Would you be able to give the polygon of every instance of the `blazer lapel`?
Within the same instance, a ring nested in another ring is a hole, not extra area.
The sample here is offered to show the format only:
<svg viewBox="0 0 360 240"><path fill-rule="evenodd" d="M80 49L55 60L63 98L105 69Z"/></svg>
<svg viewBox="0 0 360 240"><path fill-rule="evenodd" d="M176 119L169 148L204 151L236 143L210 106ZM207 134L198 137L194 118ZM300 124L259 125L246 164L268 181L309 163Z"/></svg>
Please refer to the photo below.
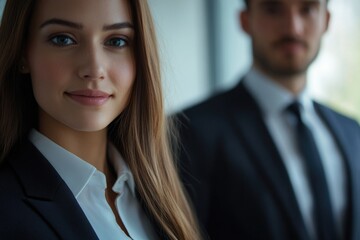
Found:
<svg viewBox="0 0 360 240"><path fill-rule="evenodd" d="M345 239L350 239L355 240L360 239L360 191L360 158L359 160L360 152L360 145L359 132L355 133L356 139L348 137L353 134L353 131L359 131L358 125L353 128L348 128L345 122L340 122L340 118L331 110L315 102L314 104L315 108L327 125L334 137L345 161L348 175L348 200L349 206L347 216L349 216L350 221L345 223Z"/></svg>
<svg viewBox="0 0 360 240"><path fill-rule="evenodd" d="M268 182L271 189L279 202L279 208L283 208L288 218L300 239L309 239L295 195L287 172L279 153L263 120L258 105L241 82L233 91L228 103L231 103L230 111L232 115L235 113L235 117L232 122L239 133L245 139L247 144L246 147L252 155L254 163L263 177L265 182Z"/></svg>
<svg viewBox="0 0 360 240"><path fill-rule="evenodd" d="M24 201L28 203L49 225L58 235L61 239L86 239L93 240L98 239L94 231L70 190L55 170L33 145L28 142L21 149L19 155L14 157L10 163L18 176L25 192Z"/></svg>

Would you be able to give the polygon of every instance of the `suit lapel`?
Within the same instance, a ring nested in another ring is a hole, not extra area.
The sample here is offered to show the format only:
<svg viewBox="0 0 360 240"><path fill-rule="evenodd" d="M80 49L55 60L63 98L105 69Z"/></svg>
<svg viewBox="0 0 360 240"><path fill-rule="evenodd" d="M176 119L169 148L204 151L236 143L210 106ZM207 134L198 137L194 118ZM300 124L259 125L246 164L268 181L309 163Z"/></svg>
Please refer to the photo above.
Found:
<svg viewBox="0 0 360 240"><path fill-rule="evenodd" d="M340 118L335 115L333 111L317 103L314 103L315 108L322 118L330 131L333 135L343 157L347 169L348 177L348 200L349 206L347 215L349 220L350 221L345 223L345 239L354 239L352 240L360 239L360 204L359 206L360 198L360 163L359 159L360 153L360 145L359 132L355 133L352 131L359 131L358 127L352 128L347 128L346 122L340 122ZM353 135L353 134L358 138L348 138Z"/></svg>
<svg viewBox="0 0 360 240"><path fill-rule="evenodd" d="M18 176L25 192L24 201L32 207L49 225L58 235L61 239L98 239L94 231L70 190L55 170L50 164L37 150L33 145L27 142L20 150L18 155L13 157L10 163Z"/></svg>
<svg viewBox="0 0 360 240"><path fill-rule="evenodd" d="M295 195L288 175L282 160L278 151L262 118L260 110L257 104L241 82L233 91L229 103L231 103L230 114L235 114L235 118L231 120L240 135L244 138L246 143L246 149L249 149L250 154L253 161L262 176L265 183L269 183L269 187L272 191L279 204L279 208L283 208L289 220L295 231L297 236L300 236L300 239L309 239Z"/></svg>

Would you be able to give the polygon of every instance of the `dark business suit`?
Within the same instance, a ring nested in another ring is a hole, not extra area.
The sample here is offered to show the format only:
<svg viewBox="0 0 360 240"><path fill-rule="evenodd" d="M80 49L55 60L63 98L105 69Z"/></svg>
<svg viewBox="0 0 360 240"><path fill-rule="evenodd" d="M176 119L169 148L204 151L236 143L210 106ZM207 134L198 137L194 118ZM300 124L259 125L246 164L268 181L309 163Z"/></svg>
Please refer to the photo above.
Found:
<svg viewBox="0 0 360 240"><path fill-rule="evenodd" d="M216 96L206 101L179 114L179 120L180 134L183 146L180 155L180 168L183 181L194 203L200 222L208 233L211 239L218 239L305 240L310 239L306 229L285 167L273 140L264 122L258 105L242 83L233 89ZM347 170L349 208L347 212L346 235L344 239L360 240L360 129L356 122L337 113L322 105L315 103L315 108L324 121L335 138L345 162Z"/></svg>
<svg viewBox="0 0 360 240"><path fill-rule="evenodd" d="M0 165L0 239L44 239L48 240L53 239L80 239L93 240L98 239L93 229L69 188L51 165L31 143L27 142L8 157L5 162ZM167 239L165 235L157 228L155 228L159 234L160 239Z"/></svg>

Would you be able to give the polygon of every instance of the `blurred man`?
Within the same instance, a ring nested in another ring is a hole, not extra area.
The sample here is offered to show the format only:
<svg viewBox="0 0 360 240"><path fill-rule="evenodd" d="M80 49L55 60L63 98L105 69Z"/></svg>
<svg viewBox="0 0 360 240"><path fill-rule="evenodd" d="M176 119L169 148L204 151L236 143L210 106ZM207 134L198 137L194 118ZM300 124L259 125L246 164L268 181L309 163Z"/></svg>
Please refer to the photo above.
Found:
<svg viewBox="0 0 360 240"><path fill-rule="evenodd" d="M234 89L218 95L196 106L186 110L180 117L180 131L183 147L180 157L182 170L182 176L192 198L200 221L211 239L253 239L270 240L343 239L360 240L360 128L356 122L312 100L307 90L307 70L318 54L322 37L327 30L330 17L327 0L248 0L240 16L241 26L251 39L252 43L253 64L251 69Z"/></svg>

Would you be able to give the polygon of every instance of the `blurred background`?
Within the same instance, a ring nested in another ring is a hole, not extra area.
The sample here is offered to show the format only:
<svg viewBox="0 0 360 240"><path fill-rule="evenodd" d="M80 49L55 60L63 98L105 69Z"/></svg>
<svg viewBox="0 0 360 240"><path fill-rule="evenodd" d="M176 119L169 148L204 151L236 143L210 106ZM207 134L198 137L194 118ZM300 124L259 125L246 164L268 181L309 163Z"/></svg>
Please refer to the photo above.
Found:
<svg viewBox="0 0 360 240"><path fill-rule="evenodd" d="M148 0L155 20L158 37L164 83L166 107L168 114L179 111L204 99L215 93L229 88L235 85L249 68L251 63L250 41L240 28L238 19L239 13L243 5L241 0ZM325 36L319 57L312 66L309 73L309 87L316 99L360 120L360 13L360 0L330 0L329 7L332 14L329 31ZM6 0L0 0L1 13Z"/></svg>

